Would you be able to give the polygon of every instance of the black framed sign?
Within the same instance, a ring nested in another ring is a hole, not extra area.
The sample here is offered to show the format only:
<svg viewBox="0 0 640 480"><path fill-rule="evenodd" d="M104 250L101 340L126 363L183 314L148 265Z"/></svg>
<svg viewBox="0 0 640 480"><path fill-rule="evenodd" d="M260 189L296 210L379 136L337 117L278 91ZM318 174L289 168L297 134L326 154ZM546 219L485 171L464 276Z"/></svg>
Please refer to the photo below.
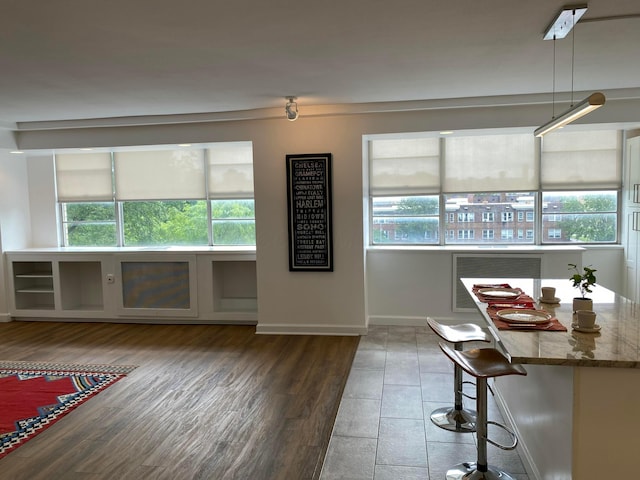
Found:
<svg viewBox="0 0 640 480"><path fill-rule="evenodd" d="M332 154L328 153L314 154L286 155L287 189L289 244L289 271L333 271L332 192L332 177L331 168Z"/></svg>

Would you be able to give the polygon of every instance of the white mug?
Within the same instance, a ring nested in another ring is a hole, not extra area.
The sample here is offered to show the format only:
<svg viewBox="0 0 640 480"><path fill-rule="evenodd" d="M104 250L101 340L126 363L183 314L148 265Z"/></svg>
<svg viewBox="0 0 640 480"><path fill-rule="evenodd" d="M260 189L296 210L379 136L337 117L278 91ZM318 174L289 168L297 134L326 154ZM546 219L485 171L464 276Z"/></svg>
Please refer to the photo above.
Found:
<svg viewBox="0 0 640 480"><path fill-rule="evenodd" d="M576 312L578 327L583 328L590 329L594 328L596 319L596 312L589 310L579 310Z"/></svg>
<svg viewBox="0 0 640 480"><path fill-rule="evenodd" d="M556 289L553 287L542 287L541 290L542 294L542 298L546 300L553 300L555 299L555 295Z"/></svg>

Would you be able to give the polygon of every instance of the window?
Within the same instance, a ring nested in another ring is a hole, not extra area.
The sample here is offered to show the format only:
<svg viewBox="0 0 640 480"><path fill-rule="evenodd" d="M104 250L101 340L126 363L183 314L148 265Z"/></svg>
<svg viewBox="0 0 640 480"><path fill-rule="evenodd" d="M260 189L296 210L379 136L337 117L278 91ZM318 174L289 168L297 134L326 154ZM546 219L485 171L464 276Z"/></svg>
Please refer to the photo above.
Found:
<svg viewBox="0 0 640 480"><path fill-rule="evenodd" d="M514 233L513 229L502 229L501 232L501 239L504 240L512 240L514 235Z"/></svg>
<svg viewBox="0 0 640 480"><path fill-rule="evenodd" d="M56 185L60 209L62 246L240 245L255 245L255 220L253 190L252 146L250 142L210 144L207 148L155 149L143 148L119 149L112 152L56 154Z"/></svg>
<svg viewBox="0 0 640 480"><path fill-rule="evenodd" d="M548 238L551 239L561 239L562 237L562 230L558 228L549 228L548 231Z"/></svg>
<svg viewBox="0 0 640 480"><path fill-rule="evenodd" d="M374 244L394 243L429 244L438 243L439 219L439 202L437 196L410 196L408 197L384 197L374 198L372 203L373 219L372 235ZM383 236L381 229L382 224L385 230L394 232L391 236Z"/></svg>
<svg viewBox="0 0 640 480"><path fill-rule="evenodd" d="M82 202L72 203L62 203L61 214L63 245L74 245L115 246L117 237L116 226L115 202Z"/></svg>
<svg viewBox="0 0 640 480"><path fill-rule="evenodd" d="M507 208L514 209L533 209L536 202L536 196L531 192L514 193L500 192L490 192L488 193L448 194L444 196L445 208L449 211L464 211L457 214L457 218L460 222L467 220L466 224L475 231L474 238L480 239L484 242L492 240L498 243L513 243L513 238L504 238L495 234L490 238L484 237L484 231L499 230L503 225L500 221L503 216L496 216L494 210L500 211ZM458 244L459 237L446 237L445 244ZM477 218L481 218L483 223L472 223ZM533 243L532 240L523 240L518 243ZM467 237L463 243L469 243ZM492 211L487 211L488 207Z"/></svg>
<svg viewBox="0 0 640 480"><path fill-rule="evenodd" d="M396 235L384 243L431 243L444 244L493 242L506 244L561 243L616 243L620 205L618 199L622 185L622 132L613 130L557 132L540 140L530 135L506 131L500 134L485 134L481 130L465 136L410 138L387 136L373 136L369 143L370 196L373 204L387 197L414 197L427 196L440 203L439 214L428 217L441 231L441 238L437 239L436 230L424 229L420 236ZM578 196L580 207L574 202L565 208L553 199L562 194ZM374 207L370 224L375 229L380 220ZM605 195L609 199L602 204L586 197ZM488 237L490 229L495 231L493 239ZM372 244L380 241L372 234ZM517 229L502 228L517 224Z"/></svg>
<svg viewBox="0 0 640 480"><path fill-rule="evenodd" d="M483 240L490 240L494 239L494 230L492 229L484 229L482 232L482 236Z"/></svg>
<svg viewBox="0 0 640 480"><path fill-rule="evenodd" d="M618 193L614 191L574 191L570 192L552 192L543 194L542 221L543 231L548 231L547 239L554 242L591 243L609 243L616 242L618 214ZM547 215L547 211L555 212Z"/></svg>

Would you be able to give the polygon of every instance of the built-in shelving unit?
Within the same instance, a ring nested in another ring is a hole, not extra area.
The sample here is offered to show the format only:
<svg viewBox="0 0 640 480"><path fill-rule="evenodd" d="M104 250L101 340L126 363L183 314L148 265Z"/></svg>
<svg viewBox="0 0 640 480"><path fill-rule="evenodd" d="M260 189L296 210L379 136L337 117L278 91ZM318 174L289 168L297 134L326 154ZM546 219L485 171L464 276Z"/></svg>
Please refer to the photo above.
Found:
<svg viewBox="0 0 640 480"><path fill-rule="evenodd" d="M257 324L257 287L255 251L219 251L170 248L164 250L106 249L91 252L85 249L31 249L5 253L11 296L9 300L10 317L22 318L88 320L158 323L224 323Z"/></svg>
<svg viewBox="0 0 640 480"><path fill-rule="evenodd" d="M38 261L30 262L26 261L24 262L16 262L12 265L14 300L17 309L53 310L55 307L52 262L42 261Z"/></svg>

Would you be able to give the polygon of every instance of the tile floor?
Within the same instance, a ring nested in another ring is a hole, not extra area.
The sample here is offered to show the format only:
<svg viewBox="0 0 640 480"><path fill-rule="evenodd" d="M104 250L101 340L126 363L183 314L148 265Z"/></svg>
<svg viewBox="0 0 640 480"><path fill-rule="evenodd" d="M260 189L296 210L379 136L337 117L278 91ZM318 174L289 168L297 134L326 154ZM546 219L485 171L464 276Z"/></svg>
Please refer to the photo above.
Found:
<svg viewBox="0 0 640 480"><path fill-rule="evenodd" d="M475 434L464 434L446 431L433 425L429 417L431 410L453 403L453 364L439 349L437 336L427 327L390 327L372 326L368 335L362 337L344 392L321 474L320 480L348 479L353 480L445 480L447 470L458 463L476 460ZM505 470L518 480L530 480L516 450L504 451L488 444L488 462ZM503 423L502 417L490 393L488 419ZM489 437L503 443L510 443L498 428L489 427ZM465 399L465 406L475 409L475 401ZM474 390L473 385L464 390L471 395Z"/></svg>

